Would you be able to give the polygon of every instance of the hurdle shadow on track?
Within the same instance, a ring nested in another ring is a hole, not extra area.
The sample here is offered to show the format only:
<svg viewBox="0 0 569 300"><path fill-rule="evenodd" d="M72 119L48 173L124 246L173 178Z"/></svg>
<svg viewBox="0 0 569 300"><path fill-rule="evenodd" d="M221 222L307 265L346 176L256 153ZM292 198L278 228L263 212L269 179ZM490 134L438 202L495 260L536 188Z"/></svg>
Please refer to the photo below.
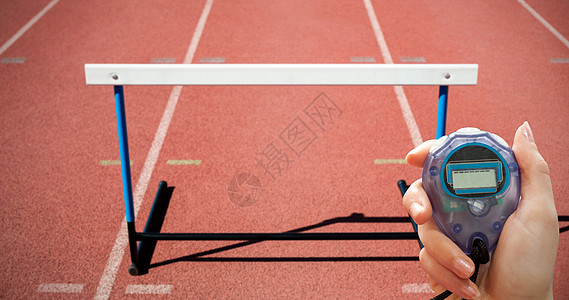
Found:
<svg viewBox="0 0 569 300"><path fill-rule="evenodd" d="M264 240L246 241L207 250L176 258L154 263L151 263L152 257L156 247L157 240L146 240L140 242L138 246L140 265L145 267L141 269L139 275L147 274L150 269L182 262L385 262L408 261L419 261L418 256L363 256L351 257L347 256L335 257L226 257L207 257L207 256L264 242ZM354 213L346 217L339 217L328 219L318 223L287 231L284 233L299 233L341 223L410 223L410 217L367 217L363 214L359 213ZM174 187L167 187L162 197L162 200L156 202L151 211L151 217L155 221L147 223L144 232L160 232L165 218L174 189ZM569 222L569 216L558 216L558 222ZM569 231L569 225L559 228L560 234Z"/></svg>
<svg viewBox="0 0 569 300"><path fill-rule="evenodd" d="M161 201L154 201L149 217L153 222L147 222L144 229L145 232L160 232L162 228L165 218L175 187L171 186L164 188L163 194L161 194ZM147 240L145 241L140 241L138 245L138 259L140 264L139 275L143 275L148 273L150 264L158 241L156 240Z"/></svg>
<svg viewBox="0 0 569 300"><path fill-rule="evenodd" d="M396 261L419 261L418 256L375 256L353 257L258 257L204 257L215 254L264 242L265 241L245 241L192 254L185 256L164 261L150 264L149 268L154 268L181 262L360 262L383 261L389 262ZM328 226L335 224L342 223L410 223L410 217L367 217L360 213L354 213L346 217L338 217L325 220L319 223L303 227L288 231L285 233L298 233Z"/></svg>
<svg viewBox="0 0 569 300"><path fill-rule="evenodd" d="M561 222L569 222L569 216L558 216L558 221ZM565 232L569 231L569 225L562 227L560 227L559 232L560 234Z"/></svg>

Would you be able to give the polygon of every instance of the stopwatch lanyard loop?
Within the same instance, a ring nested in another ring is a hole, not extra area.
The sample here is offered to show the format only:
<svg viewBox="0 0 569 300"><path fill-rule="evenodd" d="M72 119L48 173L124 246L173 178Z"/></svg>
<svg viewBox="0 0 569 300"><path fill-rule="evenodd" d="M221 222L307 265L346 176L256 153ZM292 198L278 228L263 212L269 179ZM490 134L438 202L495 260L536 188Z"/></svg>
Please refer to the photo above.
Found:
<svg viewBox="0 0 569 300"><path fill-rule="evenodd" d="M475 265L475 270L473 274L470 278L471 281L475 283L478 275L480 265L485 264L489 262L490 258L489 252L485 243L480 239L474 239L473 244L473 249L472 254L468 255L473 261ZM447 290L442 293L431 299L432 300L440 300L445 299L453 293Z"/></svg>

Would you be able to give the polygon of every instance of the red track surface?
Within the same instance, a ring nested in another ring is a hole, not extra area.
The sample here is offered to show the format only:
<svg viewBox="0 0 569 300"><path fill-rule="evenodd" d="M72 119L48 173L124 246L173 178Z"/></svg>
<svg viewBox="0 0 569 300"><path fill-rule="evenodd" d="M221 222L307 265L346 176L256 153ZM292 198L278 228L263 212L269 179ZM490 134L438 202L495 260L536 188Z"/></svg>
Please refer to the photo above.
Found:
<svg viewBox="0 0 569 300"><path fill-rule="evenodd" d="M0 298L92 298L96 292L123 218L122 191L119 166L101 166L99 161L119 159L111 87L86 87L83 68L84 63L148 63L152 58L171 57L182 63L205 1L132 2L123 0L78 2L61 0L0 57L26 57L24 64L0 64L1 137L0 222L3 272L0 276ZM138 218L141 231L159 180L166 180L175 187L163 231L225 232L288 231L357 212L370 216L406 216L395 184L398 179L414 180L420 176L419 170L401 164L374 165L374 159L402 158L413 146L392 87L184 87ZM450 87L448 132L471 125L497 133L511 143L515 129L525 120L529 120L543 155L549 161L559 215L569 215L568 184L564 179L569 162L565 152L569 139L563 128L569 128L569 63L553 64L549 58L569 58L569 50L516 1L438 2L372 1L395 64L403 57L424 57L428 63L479 63L479 84L475 87ZM134 284L171 284L170 298L395 298L426 299L434 294L407 292L402 286L428 282L416 261L392 261L398 257L417 257L418 245L413 241L331 242L263 242L203 256L203 261L182 258L236 242L160 242L152 262L159 264L146 275L134 278L127 274L129 259L126 253L109 295L113 298L141 297L124 293ZM374 57L378 63L384 62L362 1L244 1L215 0L192 63L203 57L225 57L225 63L350 63L350 57ZM126 87L126 98L133 178L136 184L172 87ZM273 182L254 161L270 143L286 149L278 135L298 117L311 127L318 137ZM433 87L405 87L405 92L424 140L434 136L437 90ZM50 1L4 1L0 6L0 44L7 40ZM229 181L242 171L259 176L263 190L254 204L242 207L231 202L226 193ZM532 0L527 2L564 36L569 37L568 7L565 2ZM318 127L302 110L323 92L343 112L324 128ZM558 300L569 296L568 233L561 234L553 289ZM411 231L410 224L334 224L318 231ZM38 293L39 285L55 283L82 285L80 293ZM168 160L201 159L201 165L169 165ZM360 257L373 257L372 261L356 261Z"/></svg>

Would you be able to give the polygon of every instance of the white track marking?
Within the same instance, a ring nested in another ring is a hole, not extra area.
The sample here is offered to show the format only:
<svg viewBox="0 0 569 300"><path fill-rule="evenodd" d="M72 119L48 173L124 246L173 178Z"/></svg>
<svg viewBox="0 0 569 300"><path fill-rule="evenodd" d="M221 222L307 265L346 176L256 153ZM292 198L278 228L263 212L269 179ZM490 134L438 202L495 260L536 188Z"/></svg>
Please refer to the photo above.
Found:
<svg viewBox="0 0 569 300"><path fill-rule="evenodd" d="M81 284L69 284L55 283L51 283L49 284L40 284L37 289L36 292L41 293L82 293L83 291L83 285Z"/></svg>
<svg viewBox="0 0 569 300"><path fill-rule="evenodd" d="M400 57L400 60L405 63L425 63L426 61L424 57Z"/></svg>
<svg viewBox="0 0 569 300"><path fill-rule="evenodd" d="M405 159L375 159L374 162L374 164L378 165L387 164L405 164L407 163Z"/></svg>
<svg viewBox="0 0 569 300"><path fill-rule="evenodd" d="M176 58L168 57L157 57L159 58L155 58L151 59L150 63L159 64L172 64L176 62Z"/></svg>
<svg viewBox="0 0 569 300"><path fill-rule="evenodd" d="M540 15L528 4L523 0L518 0L519 3L525 8L554 35L556 37L568 48L569 48L569 41L562 35L549 23Z"/></svg>
<svg viewBox="0 0 569 300"><path fill-rule="evenodd" d="M128 294L160 294L164 295L171 294L173 290L173 286L171 285L127 285L125 293Z"/></svg>
<svg viewBox="0 0 569 300"><path fill-rule="evenodd" d="M553 63L569 63L569 58L550 58L550 62Z"/></svg>
<svg viewBox="0 0 569 300"><path fill-rule="evenodd" d="M141 205L157 160L172 118L177 103L182 89L180 85L173 88L158 128L156 132L134 192L134 212L136 216ZM123 218L120 229L118 233L107 263L96 292L95 299L109 299L114 282L126 248L128 244L128 236L126 224L126 218ZM214 0L207 0L195 30L183 63L191 63L192 61Z"/></svg>
<svg viewBox="0 0 569 300"><path fill-rule="evenodd" d="M1 63L6 64L21 64L25 62L27 58L23 57L6 57L1 60Z"/></svg>
<svg viewBox="0 0 569 300"><path fill-rule="evenodd" d="M425 283L421 283L423 284L403 284L402 287L402 292L405 293L414 293L412 294L421 293L433 293L432 289L431 289L429 284Z"/></svg>
<svg viewBox="0 0 569 300"><path fill-rule="evenodd" d="M13 44L30 28L58 2L60 0L53 0L47 5L36 15L17 32L6 42L0 48L0 55L1 55Z"/></svg>
<svg viewBox="0 0 569 300"><path fill-rule="evenodd" d="M225 57L203 57L201 58L200 59L200 63L225 63Z"/></svg>
<svg viewBox="0 0 569 300"><path fill-rule="evenodd" d="M394 90L396 94L401 109L409 132L413 143L415 147L422 144L423 140L405 94L402 86L394 86ZM371 0L363 0L365 6L378 44L385 63L388 64L393 64L393 61L377 18L372 5Z"/></svg>
<svg viewBox="0 0 569 300"><path fill-rule="evenodd" d="M363 63L361 62L370 63L376 63L376 61L375 57L350 57L350 62L355 63Z"/></svg>

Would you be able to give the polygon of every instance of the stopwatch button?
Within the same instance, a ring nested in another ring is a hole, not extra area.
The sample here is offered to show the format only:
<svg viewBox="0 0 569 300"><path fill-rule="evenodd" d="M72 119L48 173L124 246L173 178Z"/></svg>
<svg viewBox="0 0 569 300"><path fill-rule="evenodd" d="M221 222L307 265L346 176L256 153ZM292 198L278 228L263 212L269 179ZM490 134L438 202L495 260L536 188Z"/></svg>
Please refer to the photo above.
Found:
<svg viewBox="0 0 569 300"><path fill-rule="evenodd" d="M490 133L491 135L495 140L496 141L500 144L505 147L508 147L509 149L509 146L505 140L499 136L495 134L491 133Z"/></svg>
<svg viewBox="0 0 569 300"><path fill-rule="evenodd" d="M456 131L459 133L465 133L467 134L480 132L480 129L473 127L464 127L466 128L462 128Z"/></svg>
<svg viewBox="0 0 569 300"><path fill-rule="evenodd" d="M449 137L445 135L438 139L436 141L430 149L430 153L433 153L441 147L445 142L448 138Z"/></svg>

